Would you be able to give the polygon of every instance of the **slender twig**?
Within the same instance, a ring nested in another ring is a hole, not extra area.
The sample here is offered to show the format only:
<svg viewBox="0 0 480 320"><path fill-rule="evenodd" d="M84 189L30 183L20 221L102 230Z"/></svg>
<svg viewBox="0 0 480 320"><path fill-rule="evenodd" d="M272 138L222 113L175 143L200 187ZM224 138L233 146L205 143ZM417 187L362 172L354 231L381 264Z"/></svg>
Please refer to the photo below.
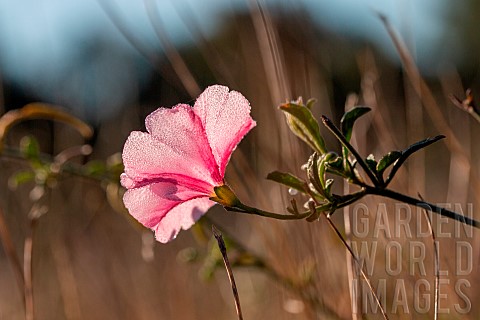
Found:
<svg viewBox="0 0 480 320"><path fill-rule="evenodd" d="M358 302L356 290L354 286L354 264L353 259L347 248L345 253L347 262L346 269L347 267L347 275L349 282L350 297L352 316L352 320L358 320ZM345 239L348 245L351 246L351 224L349 210L347 205L343 209L343 213L345 233ZM345 195L349 193L349 185L344 179L343 187Z"/></svg>
<svg viewBox="0 0 480 320"><path fill-rule="evenodd" d="M24 244L24 282L25 304L25 320L34 320L34 307L33 296L32 273L32 260L33 238L33 228L34 223L32 220L29 233L26 238Z"/></svg>
<svg viewBox="0 0 480 320"><path fill-rule="evenodd" d="M36 203L34 204L29 214L29 224L27 229L27 233L26 237L24 241L24 262L23 269L24 281L25 303L25 309L26 313L25 318L27 320L34 320L34 307L33 292L32 269L33 240L37 219L41 210Z"/></svg>
<svg viewBox="0 0 480 320"><path fill-rule="evenodd" d="M227 254L226 246L222 235L216 227L212 224L212 231L215 237L222 255L224 263L229 279L234 297L236 310L237 314L239 320L243 319L238 291L236 285L233 273Z"/></svg>
<svg viewBox="0 0 480 320"><path fill-rule="evenodd" d="M333 134L341 143L355 158L360 166L361 166L368 176L373 184L377 186L379 183L378 179L359 154L353 146L349 143L345 137L341 132L333 123L330 119L323 115L322 115L321 119L324 124Z"/></svg>
<svg viewBox="0 0 480 320"><path fill-rule="evenodd" d="M164 50L166 56L180 80L191 97L195 97L199 95L201 91L199 86L184 60L169 39L165 31L164 30L158 10L156 0L144 0L146 10L150 22Z"/></svg>
<svg viewBox="0 0 480 320"><path fill-rule="evenodd" d="M279 220L299 220L304 219L308 217L312 214L310 211L299 214L290 214L292 215L284 214L279 214L266 211L255 208L242 205L242 207L241 208L237 207L225 207L226 210L229 211L250 214L257 215L259 216L271 218Z"/></svg>
<svg viewBox="0 0 480 320"><path fill-rule="evenodd" d="M0 239L3 247L5 251L6 255L13 270L22 299L22 302L25 302L24 281L23 273L23 269L18 256L16 252L14 244L8 227L6 221L4 214L0 207Z"/></svg>
<svg viewBox="0 0 480 320"><path fill-rule="evenodd" d="M140 41L124 24L117 10L110 4L108 0L97 0L98 4L115 27L122 35L132 46L139 53L150 63L152 67L153 67L159 71L157 62L158 58L151 54L149 51Z"/></svg>
<svg viewBox="0 0 480 320"><path fill-rule="evenodd" d="M425 216L431 237L432 242L434 251L434 266L435 272L434 295L434 320L438 320L439 296L439 286L440 270L439 251L438 246L436 240L435 233L432 226L431 217L427 210L422 210ZM423 198L419 194L419 198L423 201Z"/></svg>
<svg viewBox="0 0 480 320"><path fill-rule="evenodd" d="M480 123L480 110L477 108L471 89L467 89L465 94L466 96L465 100L460 100L460 99L453 95L449 95L449 97L453 104L460 109L470 114L476 121Z"/></svg>
<svg viewBox="0 0 480 320"><path fill-rule="evenodd" d="M480 228L480 222L478 221L449 210L424 201L402 194L396 192L388 189L383 189L372 187L366 187L365 190L366 194L376 195L400 201L404 203L413 205L441 215L474 227Z"/></svg>
<svg viewBox="0 0 480 320"><path fill-rule="evenodd" d="M355 262L359 268L362 277L367 284L376 302L379 307L382 314L385 320L388 320L388 317L369 279L365 273L358 258L353 251L351 247L344 238L341 233L332 221L331 222L330 216L325 213L323 215L326 219L329 225L343 244L350 254L352 258Z"/></svg>
<svg viewBox="0 0 480 320"><path fill-rule="evenodd" d="M172 77L159 62L161 62L159 58L156 54L152 54L150 49L145 46L137 36L128 29L125 25L117 9L107 0L97 0L101 8L114 26L127 41L152 67L155 71L159 72L166 81L175 88L179 87L177 79L172 79Z"/></svg>
<svg viewBox="0 0 480 320"><path fill-rule="evenodd" d="M224 234L228 236L228 239L232 246L241 252L247 253L252 259L253 263L249 263L248 265L234 264L234 267L252 266L262 271L274 281L293 293L298 295L303 300L307 302L317 313L325 318L341 319L336 312L322 302L315 293L308 290L306 286L286 277L277 272L269 263L246 247L233 236L225 229L220 227L215 227L218 229ZM207 215L202 218L206 220L213 225L214 221Z"/></svg>
<svg viewBox="0 0 480 320"><path fill-rule="evenodd" d="M473 190L480 190L480 173L476 166L470 166L471 160L469 156L465 151L460 141L445 117L442 111L426 81L422 77L411 54L400 36L390 23L385 15L379 14L378 16L383 23L399 55L407 76L411 83L413 88L421 100L424 107L432 121L432 123L437 130L445 134L448 138L444 142L451 154L455 154L461 164L470 168L472 180ZM477 200L479 199L478 192L471 193Z"/></svg>

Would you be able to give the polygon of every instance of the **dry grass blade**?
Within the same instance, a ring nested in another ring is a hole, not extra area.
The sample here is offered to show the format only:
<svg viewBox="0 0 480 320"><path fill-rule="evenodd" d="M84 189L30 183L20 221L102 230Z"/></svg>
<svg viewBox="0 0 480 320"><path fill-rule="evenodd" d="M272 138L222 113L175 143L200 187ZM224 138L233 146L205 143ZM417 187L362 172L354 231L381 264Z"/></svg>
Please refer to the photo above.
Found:
<svg viewBox="0 0 480 320"><path fill-rule="evenodd" d="M460 163L467 168L470 164L470 159L463 149L461 144L443 115L437 102L431 90L421 75L409 51L399 35L389 22L387 18L379 13L379 17L383 23L398 52L407 75L416 93L421 99L423 105L437 130L449 138L444 141L450 153L458 155ZM475 190L480 190L480 186L479 173L475 166L471 166L470 169L472 173L472 183ZM476 199L478 199L477 192L472 193Z"/></svg>
<svg viewBox="0 0 480 320"><path fill-rule="evenodd" d="M225 243L222 235L216 227L212 224L212 231L217 241L219 249L220 249L231 286L234 297L237 315L239 320L243 320L239 296L234 277L232 269L228 259Z"/></svg>
<svg viewBox="0 0 480 320"><path fill-rule="evenodd" d="M425 216L431 237L432 242L434 251L434 262L435 274L434 297L434 320L438 320L439 298L439 287L440 269L440 265L438 245L436 241L435 233L434 233L431 221L431 217L427 210L422 210ZM419 198L423 201L423 197L419 194Z"/></svg>
<svg viewBox="0 0 480 320"><path fill-rule="evenodd" d="M378 296L375 291L369 279L363 270L363 269L359 260L338 229L327 214L323 211L323 215L326 219L329 225L333 230L342 243L349 252L351 256L359 268L361 276L365 281L374 298L376 303L380 309L382 315L385 320L389 320L385 310L380 301Z"/></svg>
<svg viewBox="0 0 480 320"><path fill-rule="evenodd" d="M167 72L163 66L159 64L160 60L156 53L151 53L152 50L146 47L135 34L132 33L129 29L123 22L120 14L114 6L108 3L108 0L97 0L100 6L114 26L133 48L151 65L153 69L160 73L166 81L175 88L181 87L177 80L172 77L171 73Z"/></svg>
<svg viewBox="0 0 480 320"><path fill-rule="evenodd" d="M40 217L47 212L47 206L42 206L36 203L33 206L28 216L29 220L28 232L24 242L24 264L23 268L24 280L25 302L26 316L25 315L26 320L32 320L35 318L34 313L33 285L32 261L33 247L33 240L36 228L37 222Z"/></svg>
<svg viewBox="0 0 480 320"><path fill-rule="evenodd" d="M162 46L167 57L178 77L191 97L197 97L201 92L201 90L193 75L188 68L184 60L174 46L173 46L164 30L158 10L158 8L155 0L144 0L145 7L151 24Z"/></svg>
<svg viewBox="0 0 480 320"><path fill-rule="evenodd" d="M4 214L0 207L0 239L10 264L11 264L18 286L20 290L19 291L22 296L22 300L25 301L24 289L24 285L23 270L18 256L15 250L15 246L14 246L10 232L8 228Z"/></svg>
<svg viewBox="0 0 480 320"><path fill-rule="evenodd" d="M253 23L255 30L258 43L267 78L268 79L267 84L270 90L274 105L283 100L290 95L290 86L286 75L283 56L279 41L268 12L261 5L258 0L249 1Z"/></svg>

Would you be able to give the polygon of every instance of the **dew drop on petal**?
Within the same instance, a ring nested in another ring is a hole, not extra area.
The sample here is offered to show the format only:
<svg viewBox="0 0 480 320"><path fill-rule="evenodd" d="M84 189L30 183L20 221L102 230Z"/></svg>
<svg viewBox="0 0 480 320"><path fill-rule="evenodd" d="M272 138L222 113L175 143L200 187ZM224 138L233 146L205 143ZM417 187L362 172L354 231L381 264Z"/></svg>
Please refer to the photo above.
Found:
<svg viewBox="0 0 480 320"><path fill-rule="evenodd" d="M293 188L289 188L288 191L289 194L293 196L297 195L298 194L298 190L297 190Z"/></svg>

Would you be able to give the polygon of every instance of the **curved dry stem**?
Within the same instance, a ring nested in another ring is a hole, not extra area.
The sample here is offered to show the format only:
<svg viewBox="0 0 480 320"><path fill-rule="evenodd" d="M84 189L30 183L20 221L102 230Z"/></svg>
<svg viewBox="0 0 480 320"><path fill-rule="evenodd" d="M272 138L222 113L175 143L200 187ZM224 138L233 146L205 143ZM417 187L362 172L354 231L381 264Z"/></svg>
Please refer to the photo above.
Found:
<svg viewBox="0 0 480 320"><path fill-rule="evenodd" d="M388 320L388 317L369 279L365 273L358 258L355 254L342 235L338 229L327 214L324 213L323 215L326 219L329 225L333 230L342 243L348 251L355 262L359 268L362 277L367 284L374 298L376 303L379 307L383 317L386 320Z"/></svg>
<svg viewBox="0 0 480 320"><path fill-rule="evenodd" d="M222 255L223 260L227 273L232 289L233 294L234 298L237 315L239 320L243 320L243 316L242 314L240 300L238 292L233 273L230 263L228 259L226 246L222 235L216 227L212 224L212 231L217 242L220 251Z"/></svg>

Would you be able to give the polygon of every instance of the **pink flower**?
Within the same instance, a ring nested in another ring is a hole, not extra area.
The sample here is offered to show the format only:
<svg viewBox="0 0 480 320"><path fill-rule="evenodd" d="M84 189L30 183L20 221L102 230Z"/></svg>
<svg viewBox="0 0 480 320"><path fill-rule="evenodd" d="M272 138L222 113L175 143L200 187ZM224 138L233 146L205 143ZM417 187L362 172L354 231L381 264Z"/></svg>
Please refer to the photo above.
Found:
<svg viewBox="0 0 480 320"><path fill-rule="evenodd" d="M256 125L250 115L250 105L244 96L223 86L216 85L207 88L198 98L193 108L188 105L180 104L172 108L159 108L148 116L145 121L147 132L132 131L125 144L122 155L125 171L121 176L121 183L127 190L123 198L125 205L132 216L145 226L154 230L157 241L165 243L175 238L180 230L190 228L214 203L208 198L215 196L214 187L223 185L225 169L233 151L245 135Z"/></svg>

